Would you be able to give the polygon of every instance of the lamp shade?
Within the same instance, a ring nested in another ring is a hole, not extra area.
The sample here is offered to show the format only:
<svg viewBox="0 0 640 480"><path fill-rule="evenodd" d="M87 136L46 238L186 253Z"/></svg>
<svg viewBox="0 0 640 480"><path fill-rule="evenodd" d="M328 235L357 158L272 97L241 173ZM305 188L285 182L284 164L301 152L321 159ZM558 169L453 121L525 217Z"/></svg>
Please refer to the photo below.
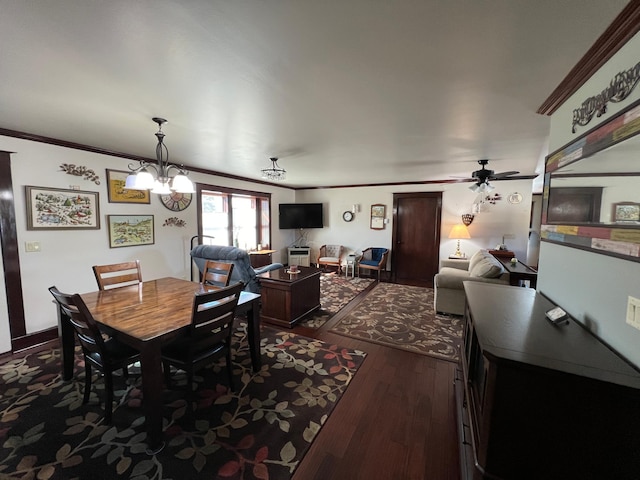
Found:
<svg viewBox="0 0 640 480"><path fill-rule="evenodd" d="M467 228L468 227L463 224L455 224L451 230L448 238L455 239L469 239L471 238Z"/></svg>

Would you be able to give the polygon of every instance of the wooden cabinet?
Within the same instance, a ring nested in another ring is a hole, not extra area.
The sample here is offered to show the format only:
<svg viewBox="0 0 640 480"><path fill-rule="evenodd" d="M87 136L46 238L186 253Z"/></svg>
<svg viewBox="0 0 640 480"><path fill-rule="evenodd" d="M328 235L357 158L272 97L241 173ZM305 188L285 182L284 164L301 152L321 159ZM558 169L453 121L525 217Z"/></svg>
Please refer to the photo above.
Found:
<svg viewBox="0 0 640 480"><path fill-rule="evenodd" d="M455 381L462 479L540 480L603 479L629 480L640 478L640 372L575 321L555 326L545 318L545 312L556 305L532 289L465 281L467 300L459 376Z"/></svg>
<svg viewBox="0 0 640 480"><path fill-rule="evenodd" d="M310 247L292 247L288 249L288 265L296 265L310 267Z"/></svg>
<svg viewBox="0 0 640 480"><path fill-rule="evenodd" d="M272 254L276 252L276 250L258 250L249 252L250 260L252 268L257 268L272 264Z"/></svg>

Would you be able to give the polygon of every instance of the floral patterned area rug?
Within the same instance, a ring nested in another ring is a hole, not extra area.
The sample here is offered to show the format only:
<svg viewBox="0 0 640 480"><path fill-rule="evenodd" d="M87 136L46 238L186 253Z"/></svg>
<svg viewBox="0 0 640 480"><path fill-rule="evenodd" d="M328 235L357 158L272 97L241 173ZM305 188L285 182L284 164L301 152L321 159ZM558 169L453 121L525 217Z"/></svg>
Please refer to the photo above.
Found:
<svg viewBox="0 0 640 480"><path fill-rule="evenodd" d="M355 309L336 323L330 330L335 333L451 361L459 361L458 349L461 341L463 327L462 316L436 314L433 305L433 289L386 283L379 283Z"/></svg>
<svg viewBox="0 0 640 480"><path fill-rule="evenodd" d="M348 277L332 272L330 273L322 273L320 279L321 303L321 308L300 321L300 325L310 328L317 329L321 327L337 313L349 303L360 293L372 284L375 280L370 278Z"/></svg>
<svg viewBox="0 0 640 480"><path fill-rule="evenodd" d="M165 390L164 432L166 445L160 453L147 456L141 403L140 378L133 367L127 381L121 377L114 378L115 400L112 425L103 425L103 410L97 398L104 399L104 381L96 378L89 404L81 404L84 373L81 354L76 354L76 379L67 383L60 379L60 350L56 348L26 355L0 365L2 380L0 387L0 479L155 479L289 479L350 382L366 354L290 333L264 327L262 342L262 370L252 374L244 324L234 332L234 393L227 393L224 360L198 373L197 409L187 416L184 392L178 389Z"/></svg>

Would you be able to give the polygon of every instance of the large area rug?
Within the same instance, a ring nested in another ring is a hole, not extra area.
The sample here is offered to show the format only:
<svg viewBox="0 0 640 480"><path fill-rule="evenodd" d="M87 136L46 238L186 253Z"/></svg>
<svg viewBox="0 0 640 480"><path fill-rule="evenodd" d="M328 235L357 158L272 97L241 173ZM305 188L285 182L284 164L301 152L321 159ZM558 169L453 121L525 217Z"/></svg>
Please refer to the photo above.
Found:
<svg viewBox="0 0 640 480"><path fill-rule="evenodd" d="M114 380L119 405L115 407L112 426L104 425L96 394L103 398L103 380L96 380L89 405L81 404L83 372L81 355L76 356L76 380L64 383L60 375L60 353L57 348L31 354L0 365L2 380L0 387L0 478L5 479L158 479L289 479L364 359L365 354L296 335L267 328L263 329L262 350L263 366L259 373L251 373L244 325L235 331L234 373L235 393L229 394L225 386L217 383L218 373L221 383L227 383L223 360L200 374L197 407L190 421L186 415L186 403L180 390L167 391L164 414L166 446L159 454L147 456L138 376L130 376L128 385L121 377Z"/></svg>
<svg viewBox="0 0 640 480"><path fill-rule="evenodd" d="M458 348L461 341L463 325L462 317L449 315L436 314L433 307L433 289L386 283L379 283L356 308L336 323L330 330L335 333L451 361L459 361Z"/></svg>
<svg viewBox="0 0 640 480"><path fill-rule="evenodd" d="M321 304L321 309L311 314L300 322L300 325L310 328L317 329L321 327L360 293L373 283L374 279L354 277L356 278L347 277L334 273L322 273L320 278Z"/></svg>

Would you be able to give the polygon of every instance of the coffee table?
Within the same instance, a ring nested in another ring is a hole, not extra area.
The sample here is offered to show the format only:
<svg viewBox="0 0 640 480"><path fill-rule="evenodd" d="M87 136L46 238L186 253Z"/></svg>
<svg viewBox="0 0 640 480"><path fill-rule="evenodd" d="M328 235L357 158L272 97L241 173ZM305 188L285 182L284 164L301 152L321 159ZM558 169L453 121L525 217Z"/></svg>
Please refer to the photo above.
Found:
<svg viewBox="0 0 640 480"><path fill-rule="evenodd" d="M298 266L299 273L290 273L286 267L264 273L259 275L260 283L260 291L262 303L261 308L261 320L270 323L291 328L300 320L310 313L320 308L320 279L321 271L313 267Z"/></svg>

